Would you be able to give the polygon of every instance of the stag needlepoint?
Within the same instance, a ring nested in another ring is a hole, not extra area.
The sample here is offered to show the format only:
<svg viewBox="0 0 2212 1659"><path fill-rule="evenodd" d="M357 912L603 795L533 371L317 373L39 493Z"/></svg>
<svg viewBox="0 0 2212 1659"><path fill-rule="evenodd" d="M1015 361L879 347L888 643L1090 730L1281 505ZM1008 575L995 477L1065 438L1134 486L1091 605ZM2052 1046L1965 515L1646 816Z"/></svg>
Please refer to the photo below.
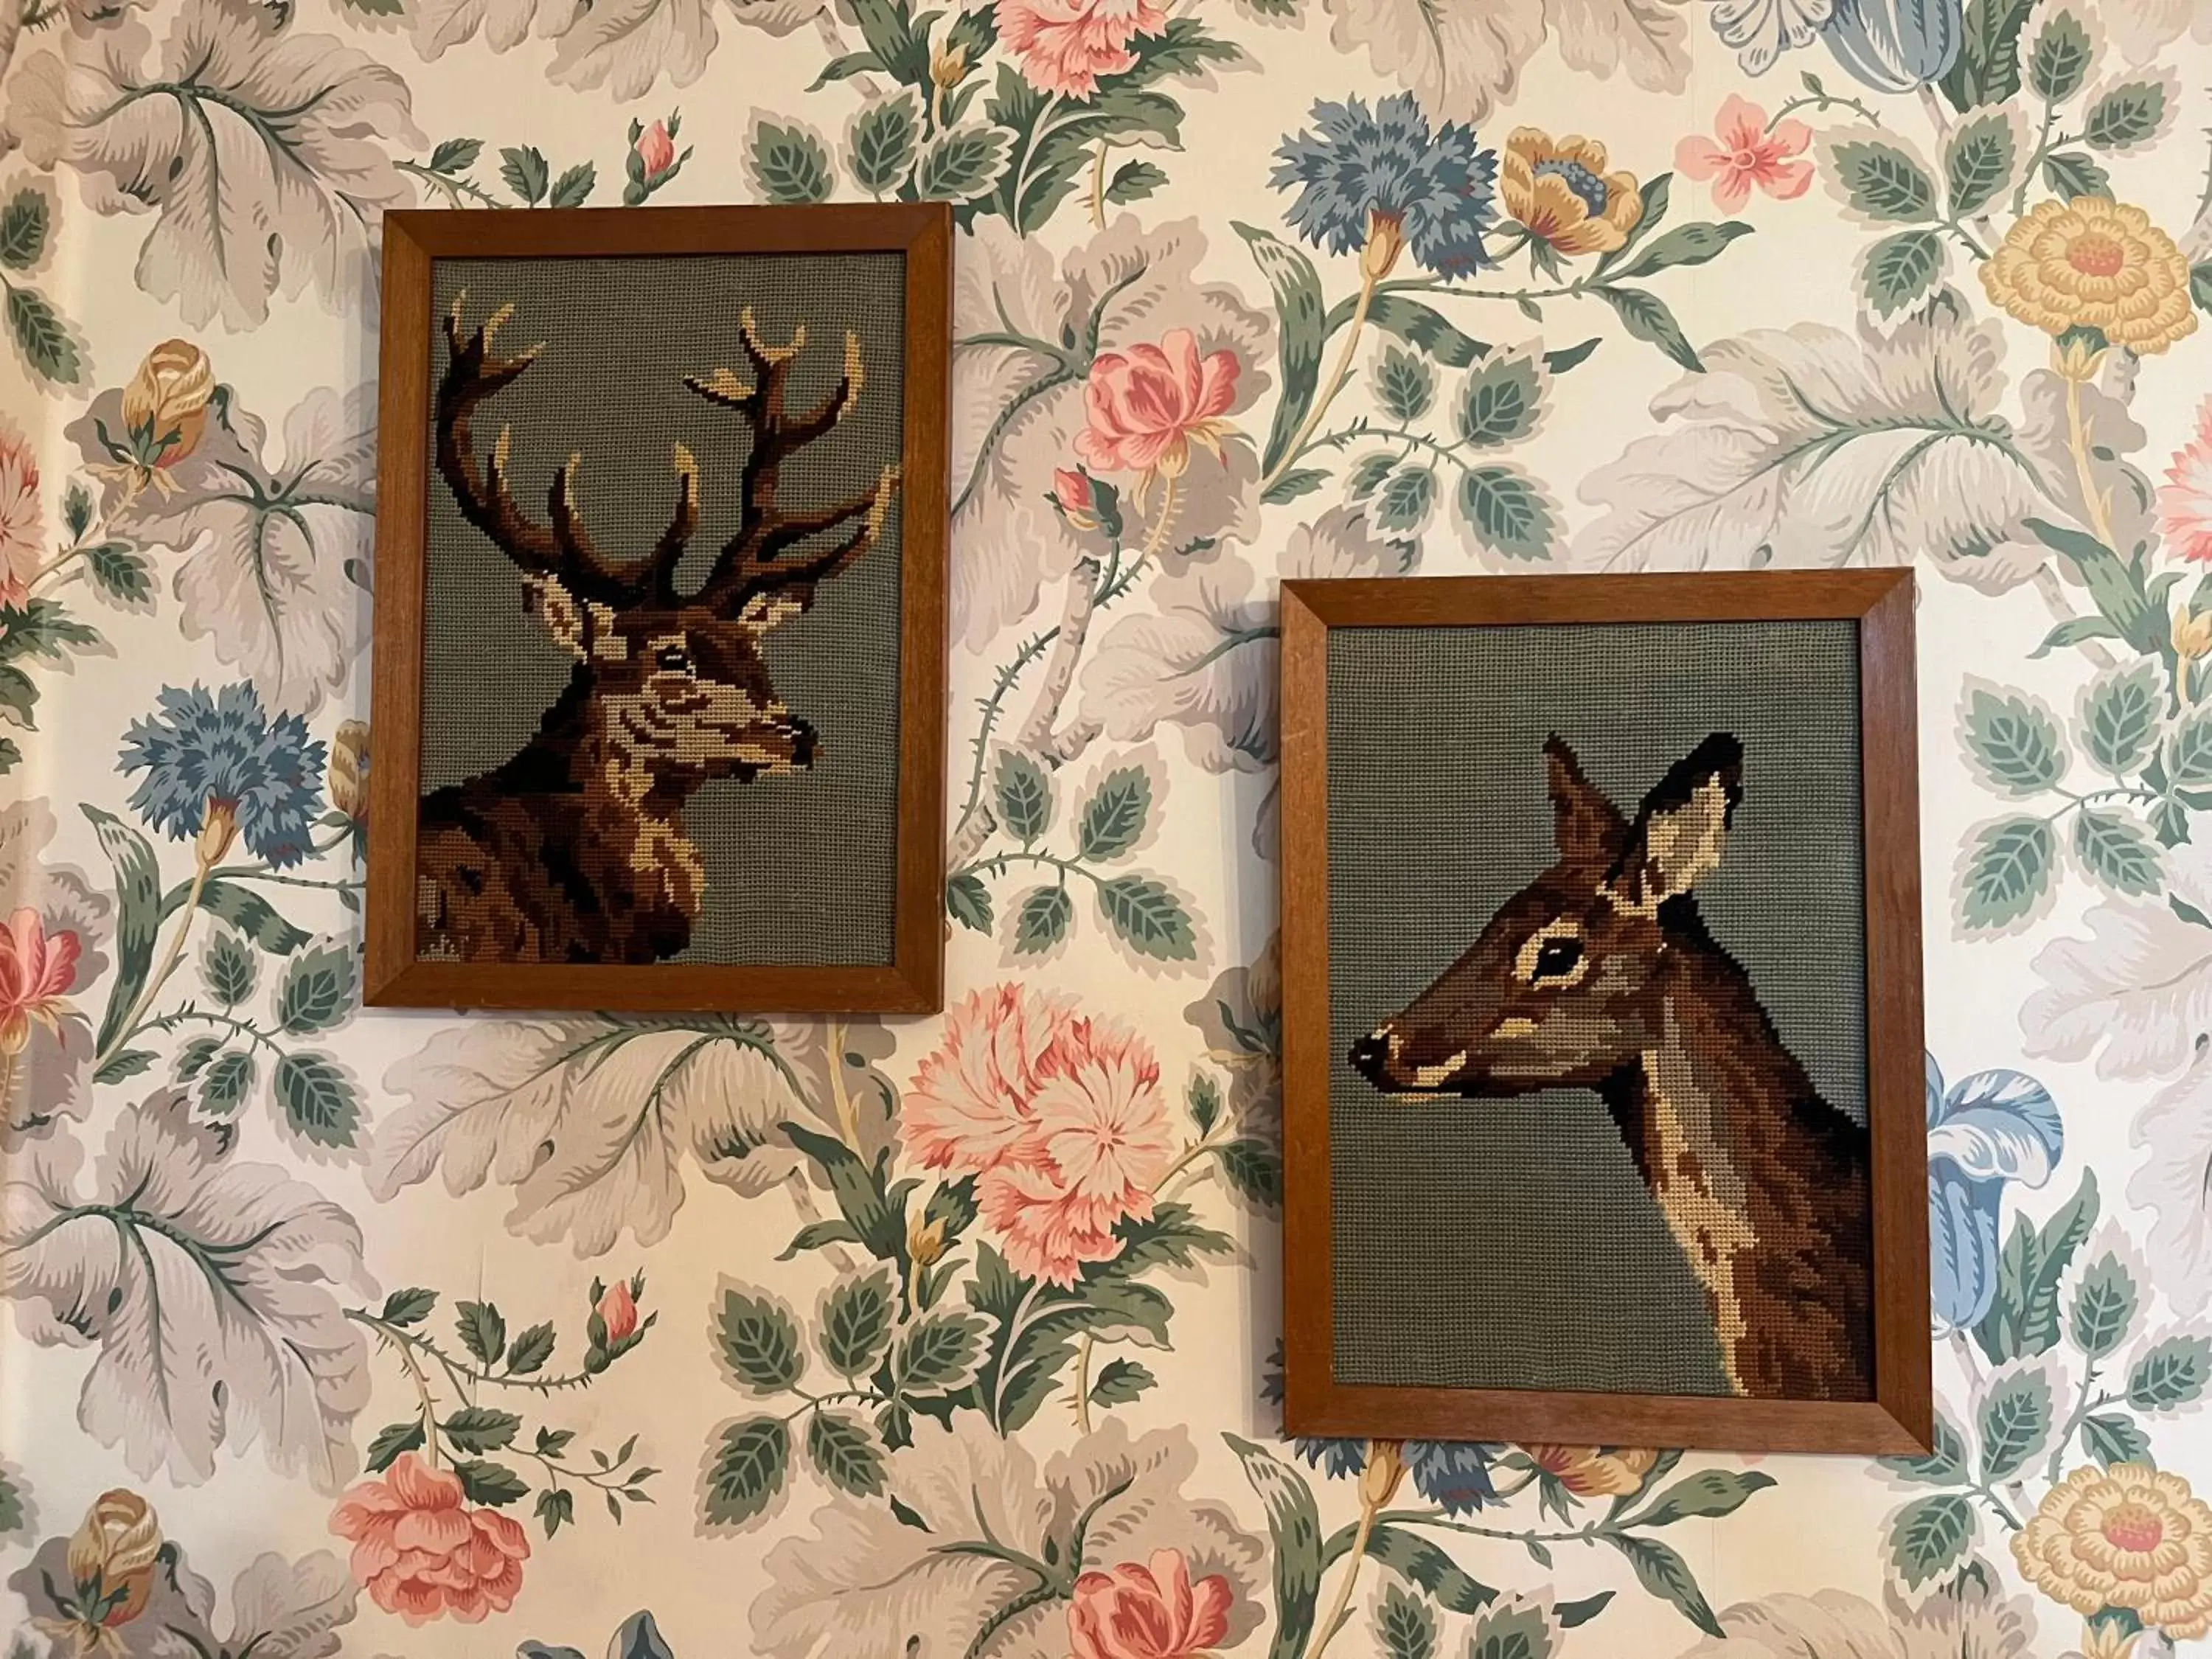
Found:
<svg viewBox="0 0 2212 1659"><path fill-rule="evenodd" d="M1708 931L1692 890L1721 864L1742 790L1743 748L1735 736L1717 732L1670 768L1630 820L1586 776L1574 751L1555 734L1544 744L1557 861L1499 906L1470 947L1408 1006L1351 1045L1350 1063L1386 1093L1498 1101L1564 1086L1595 1090L1705 1296L1729 1386L1739 1396L1802 1400L1866 1400L1874 1393L1869 1132L1821 1097L1803 1065L1783 1043L1745 969Z"/></svg>
<svg viewBox="0 0 2212 1659"><path fill-rule="evenodd" d="M520 507L510 491L511 430L504 427L484 457L471 426L477 409L531 368L544 345L501 357L494 341L514 308L503 305L468 330L463 295L443 321L447 362L434 390L434 462L463 518L522 571L525 607L574 665L567 684L521 750L499 767L426 794L419 804L415 933L418 957L468 962L652 963L684 950L707 896L707 866L683 819L686 801L707 781L786 775L814 766L823 750L814 726L786 706L761 647L768 632L813 605L818 586L848 570L878 542L899 489L899 467L886 464L867 489L819 505L792 507L779 501L780 472L848 416L863 391L860 337L847 333L842 376L819 402L794 410L787 395L808 340L802 323L785 344L767 343L749 307L737 328L744 364L684 379L691 393L747 421L751 440L738 482L742 516L696 592L678 592L678 570L700 522L702 483L698 462L683 442L672 444L673 499L666 526L643 558L611 561L584 527L579 500L580 454L553 473L542 521Z"/></svg>

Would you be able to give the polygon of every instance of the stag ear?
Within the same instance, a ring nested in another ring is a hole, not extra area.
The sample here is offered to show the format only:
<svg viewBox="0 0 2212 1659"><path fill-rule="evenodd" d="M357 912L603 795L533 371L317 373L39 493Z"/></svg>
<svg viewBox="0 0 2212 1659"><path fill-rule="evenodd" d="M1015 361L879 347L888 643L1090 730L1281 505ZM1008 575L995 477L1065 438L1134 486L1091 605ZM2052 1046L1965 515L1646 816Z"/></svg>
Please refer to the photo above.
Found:
<svg viewBox="0 0 2212 1659"><path fill-rule="evenodd" d="M1713 733L1674 766L1644 799L1620 860L1603 889L1618 907L1641 915L1654 915L1662 904L1686 892L1719 865L1732 813L1741 798L1741 744L1729 733Z"/></svg>
<svg viewBox="0 0 2212 1659"><path fill-rule="evenodd" d="M580 663L592 658L616 660L628 655L628 643L613 627L614 613L608 606L591 600L580 603L561 581L549 574L532 574L525 578L526 603L555 643Z"/></svg>
<svg viewBox="0 0 2212 1659"><path fill-rule="evenodd" d="M1627 823L1609 799L1586 779L1571 749L1555 733L1545 744L1550 798L1553 807L1556 844L1564 861L1571 865L1608 866L1616 856L1628 832Z"/></svg>

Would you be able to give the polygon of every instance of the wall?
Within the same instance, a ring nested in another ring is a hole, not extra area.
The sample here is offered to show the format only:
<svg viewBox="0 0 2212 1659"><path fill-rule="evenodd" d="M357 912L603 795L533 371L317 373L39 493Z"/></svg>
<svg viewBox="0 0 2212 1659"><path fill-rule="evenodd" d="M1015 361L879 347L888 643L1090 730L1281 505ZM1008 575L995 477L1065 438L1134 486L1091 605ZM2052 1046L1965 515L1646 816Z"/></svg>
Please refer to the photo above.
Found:
<svg viewBox="0 0 2212 1659"><path fill-rule="evenodd" d="M0 20L0 277L8 288L0 507L4 1212L0 1212L0 1620L18 1654L713 1654L898 1656L1458 1653L2154 1655L2212 1623L2212 1454L2193 1412L2212 1374L2212 717L2197 711L2212 625L2212 427L2196 417L2207 368L2206 28L2175 0L1672 5L1665 0L1018 0L949 15L885 0L179 0L162 7L45 0ZM1568 1450L1284 1444L1266 1397L1277 1315L1273 583L1279 575L1905 562L1919 569L1940 1455L1917 1465ZM960 198L950 1012L911 1024L461 1019L354 1011L373 453L373 250L384 208L847 198L913 188Z"/></svg>

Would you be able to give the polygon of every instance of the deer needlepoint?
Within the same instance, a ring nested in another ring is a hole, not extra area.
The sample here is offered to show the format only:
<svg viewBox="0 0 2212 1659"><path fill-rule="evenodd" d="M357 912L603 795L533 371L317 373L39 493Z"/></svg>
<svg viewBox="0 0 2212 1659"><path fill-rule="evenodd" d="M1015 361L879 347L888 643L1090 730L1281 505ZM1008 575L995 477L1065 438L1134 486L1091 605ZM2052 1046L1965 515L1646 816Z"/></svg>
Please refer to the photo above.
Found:
<svg viewBox="0 0 2212 1659"><path fill-rule="evenodd" d="M544 347L500 357L493 341L511 306L465 331L462 296L444 322L448 362L434 392L436 466L465 518L523 572L525 605L574 665L567 685L521 751L496 769L423 797L418 817L415 927L418 957L478 962L647 963L684 950L706 896L706 866L683 821L685 801L708 780L782 775L813 766L821 753L815 730L779 697L760 648L768 632L811 605L818 586L852 567L879 539L899 485L898 468L886 465L866 491L822 505L793 508L779 501L779 474L793 457L838 427L863 389L860 343L847 334L842 378L818 404L794 410L787 386L807 339L803 324L786 345L768 344L747 308L737 331L745 365L685 380L693 393L748 422L752 440L738 481L741 520L695 592L678 592L677 571L701 518L701 470L684 444L673 445L674 499L666 528L642 557L618 562L596 546L580 517L577 455L551 477L543 521L522 509L509 491L509 430L481 458L471 425L479 406L526 371Z"/></svg>
<svg viewBox="0 0 2212 1659"><path fill-rule="evenodd" d="M1802 1063L1784 1047L1745 970L1706 930L1692 890L1719 865L1741 793L1742 748L1735 737L1717 732L1672 767L1629 821L1584 775L1572 750L1555 735L1545 744L1558 861L1500 906L1469 949L1407 1007L1350 1047L1350 1063L1388 1093L1503 1100L1563 1085L1593 1089L1608 1109L1640 1175L1706 1295L1729 1385L1741 1396L1857 1401L1874 1397L1869 1133L1819 1095Z"/></svg>

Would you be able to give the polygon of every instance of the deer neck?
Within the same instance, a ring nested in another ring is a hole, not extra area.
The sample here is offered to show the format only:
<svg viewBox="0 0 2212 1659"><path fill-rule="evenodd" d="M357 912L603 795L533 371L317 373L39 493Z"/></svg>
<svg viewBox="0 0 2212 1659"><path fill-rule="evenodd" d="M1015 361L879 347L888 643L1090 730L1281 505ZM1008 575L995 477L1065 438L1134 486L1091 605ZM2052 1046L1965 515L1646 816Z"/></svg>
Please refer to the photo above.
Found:
<svg viewBox="0 0 2212 1659"><path fill-rule="evenodd" d="M1797 1060L1783 1047L1746 979L1734 965L1689 951L1674 965L1662 987L1658 1038L1601 1091L1674 1238L1707 1295L1729 1385L1746 1393L1745 1347L1753 1333L1751 1263L1763 1251L1803 1248L1802 1232L1790 1239L1765 1237L1782 1218L1803 1218L1810 1206L1808 1186L1823 1180L1825 1149L1809 1116L1830 1112Z"/></svg>

